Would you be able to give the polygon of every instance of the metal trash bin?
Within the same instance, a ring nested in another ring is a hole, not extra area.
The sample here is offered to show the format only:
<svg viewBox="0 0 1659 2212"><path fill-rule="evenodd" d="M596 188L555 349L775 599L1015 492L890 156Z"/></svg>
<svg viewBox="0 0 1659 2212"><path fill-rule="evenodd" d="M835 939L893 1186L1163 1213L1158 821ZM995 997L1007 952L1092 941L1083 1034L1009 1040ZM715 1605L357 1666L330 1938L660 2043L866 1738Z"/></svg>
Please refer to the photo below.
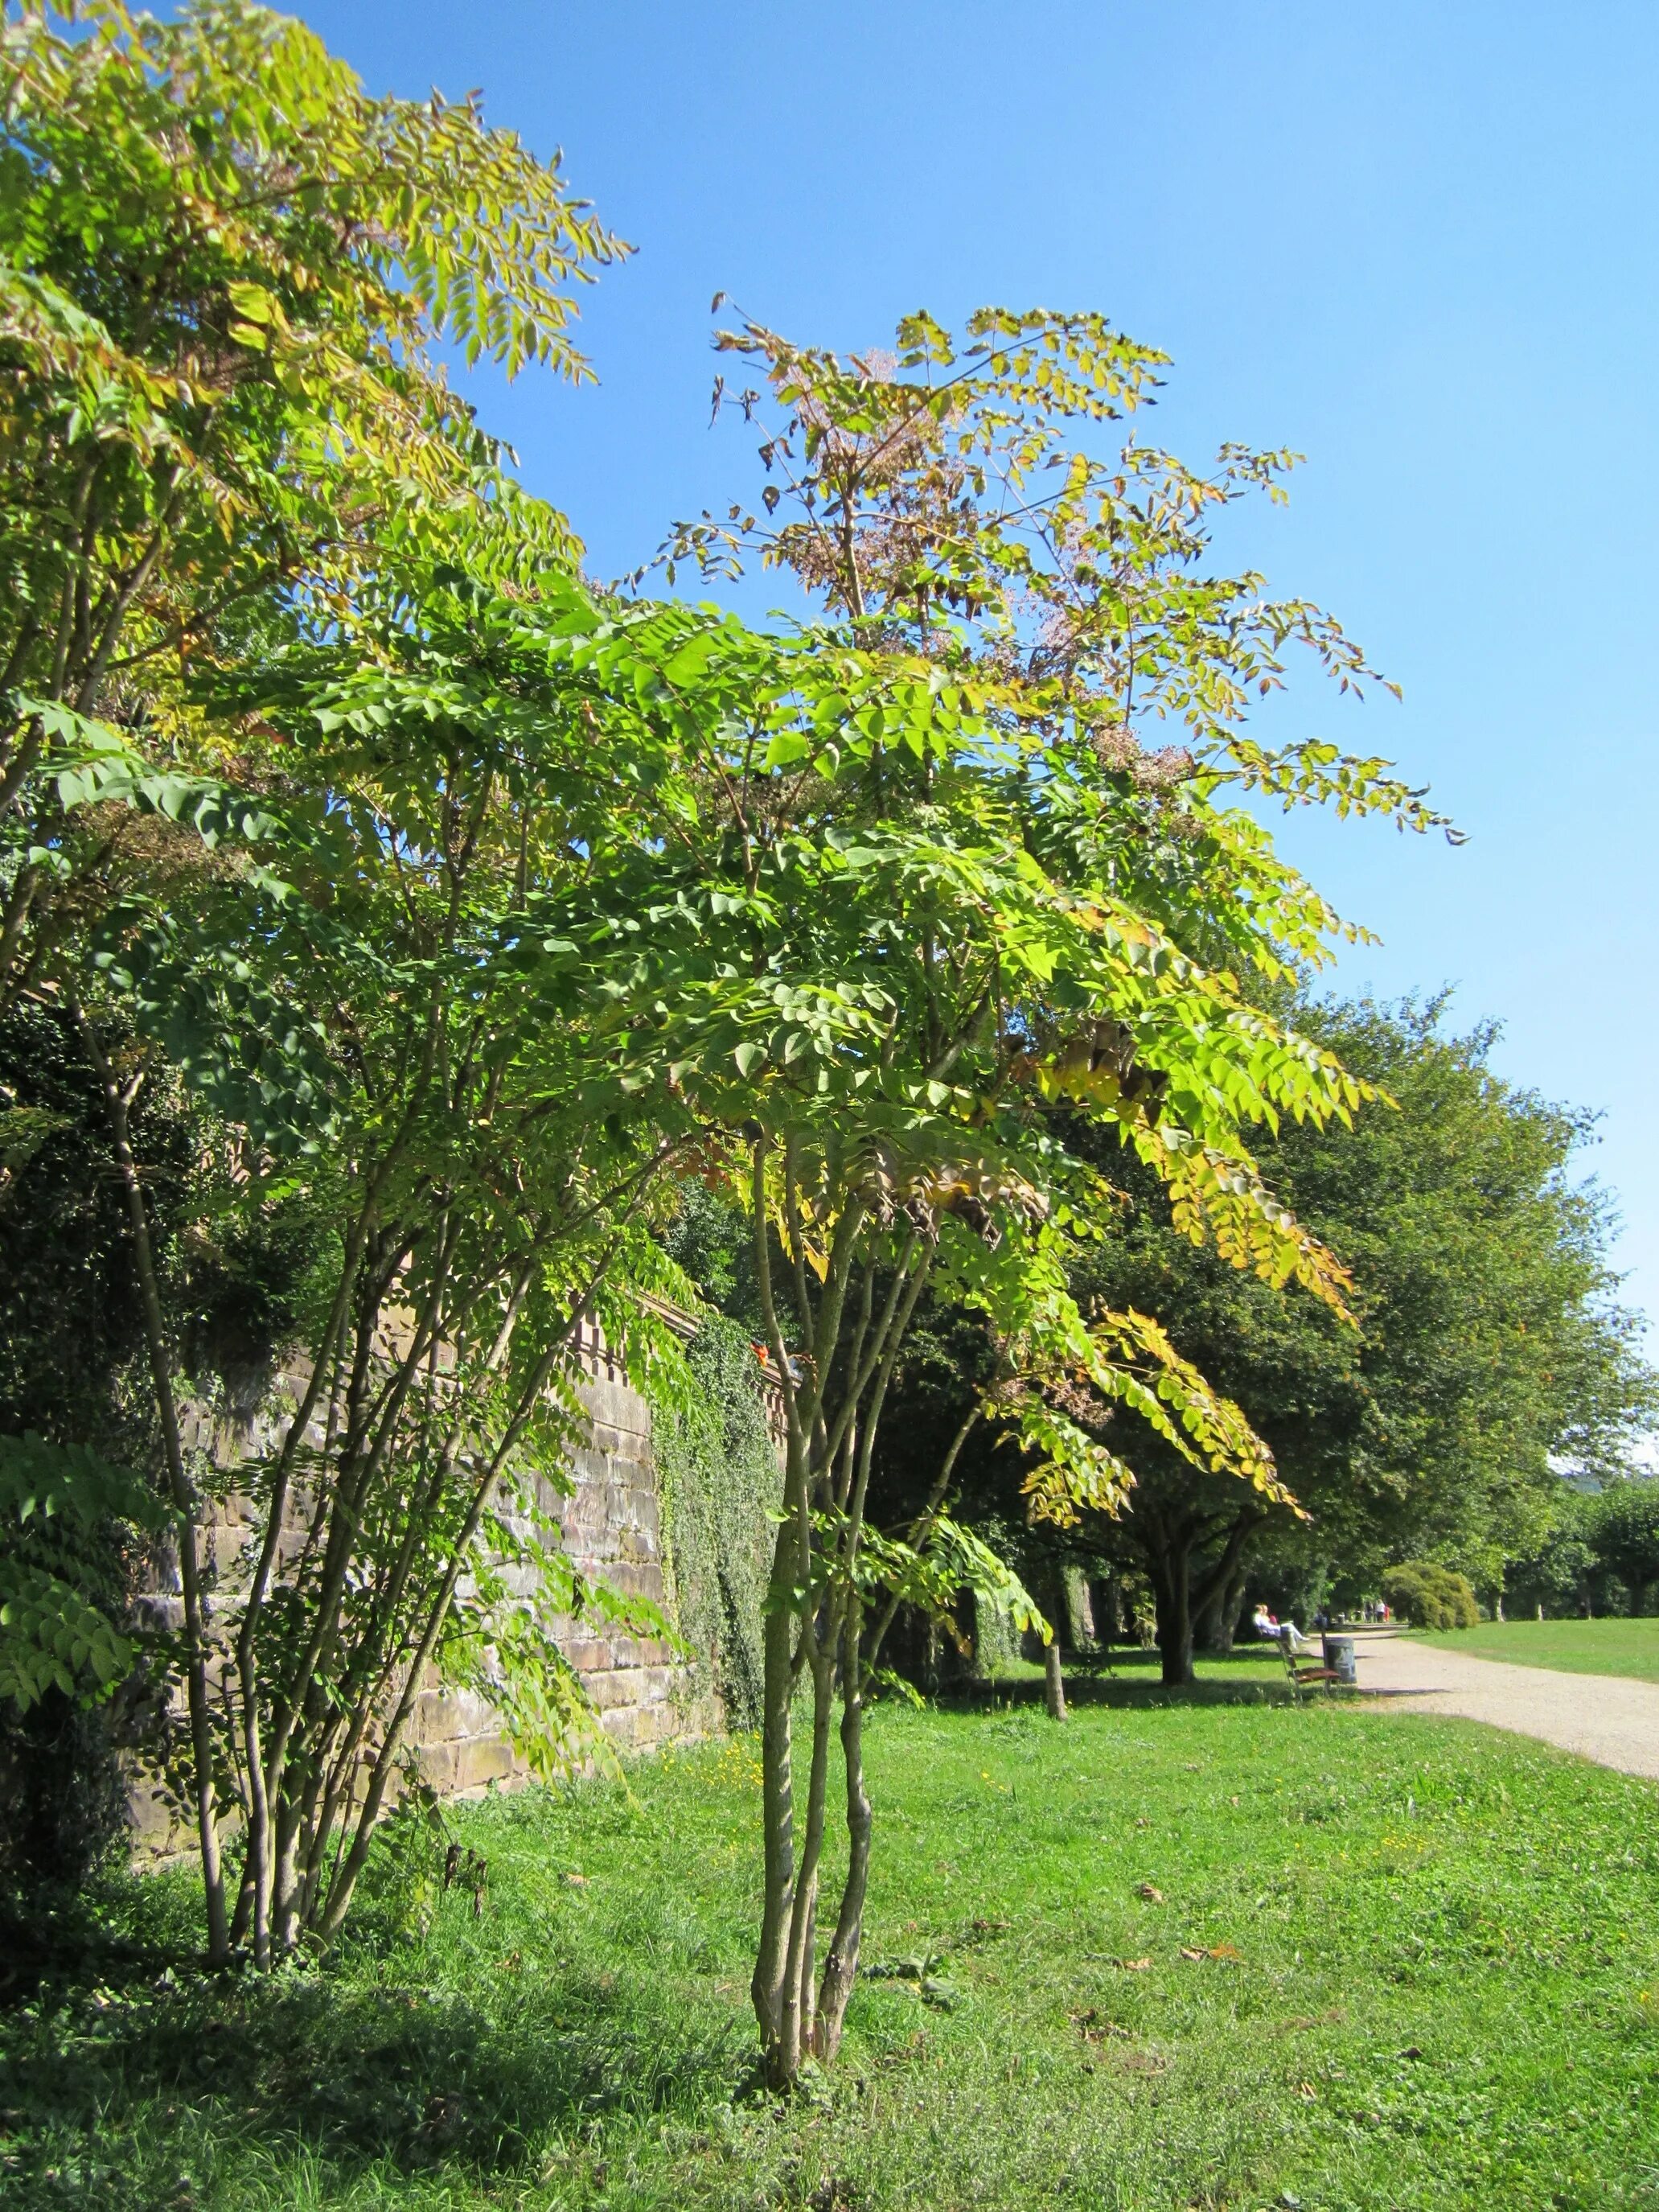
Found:
<svg viewBox="0 0 1659 2212"><path fill-rule="evenodd" d="M1345 1686L1358 1686L1355 1641L1352 1636L1327 1634L1323 1638L1323 1664L1334 1672L1338 1680Z"/></svg>

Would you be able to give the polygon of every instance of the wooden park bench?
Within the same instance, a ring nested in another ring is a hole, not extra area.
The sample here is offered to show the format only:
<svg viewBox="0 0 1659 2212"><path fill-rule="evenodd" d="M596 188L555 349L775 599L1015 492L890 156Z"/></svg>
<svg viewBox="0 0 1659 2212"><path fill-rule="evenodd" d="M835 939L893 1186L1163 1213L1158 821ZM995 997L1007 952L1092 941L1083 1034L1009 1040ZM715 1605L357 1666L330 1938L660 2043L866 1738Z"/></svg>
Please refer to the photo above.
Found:
<svg viewBox="0 0 1659 2212"><path fill-rule="evenodd" d="M1293 1631L1279 1638L1279 1648L1285 1668L1298 1703L1316 1686L1323 1685L1328 1691L1343 1678L1338 1670L1321 1663L1307 1663L1298 1655L1298 1644L1304 1650L1314 1649L1311 1644L1296 1637Z"/></svg>

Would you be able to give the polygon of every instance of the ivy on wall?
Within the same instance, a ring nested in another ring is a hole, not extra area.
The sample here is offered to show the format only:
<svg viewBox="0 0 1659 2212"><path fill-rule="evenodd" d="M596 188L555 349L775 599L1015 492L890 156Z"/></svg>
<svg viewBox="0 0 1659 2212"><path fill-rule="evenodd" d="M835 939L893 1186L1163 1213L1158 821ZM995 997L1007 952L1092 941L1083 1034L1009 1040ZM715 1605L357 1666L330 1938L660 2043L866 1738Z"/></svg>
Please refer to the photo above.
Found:
<svg viewBox="0 0 1659 2212"><path fill-rule="evenodd" d="M653 1431L662 1518L665 1568L697 1689L718 1692L729 1727L745 1729L759 1725L762 1690L762 1613L774 1545L779 1461L768 1423L754 1346L740 1325L718 1316L706 1320L684 1352L684 1371L671 1386L660 1378L652 1389Z"/></svg>

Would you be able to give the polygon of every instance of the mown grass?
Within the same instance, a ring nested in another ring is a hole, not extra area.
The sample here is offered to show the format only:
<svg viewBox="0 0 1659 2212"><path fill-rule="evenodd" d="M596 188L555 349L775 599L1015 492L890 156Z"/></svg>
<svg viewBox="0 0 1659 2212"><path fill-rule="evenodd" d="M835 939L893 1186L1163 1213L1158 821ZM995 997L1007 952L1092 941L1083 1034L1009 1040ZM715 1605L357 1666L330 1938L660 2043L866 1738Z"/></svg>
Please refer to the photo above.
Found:
<svg viewBox="0 0 1659 2212"><path fill-rule="evenodd" d="M1484 1623L1471 1630L1425 1635L1422 1640L1479 1657L1571 1672L1626 1676L1659 1683L1659 1618L1545 1620Z"/></svg>
<svg viewBox="0 0 1659 2212"><path fill-rule="evenodd" d="M179 1964L193 1925L185 1883L123 1884L106 1899L101 1954L6 2017L0 2200L21 2211L221 2212L222 2208L1304 2208L1304 2212L1659 2206L1659 1794L1653 1787L1474 1727L1328 1701L1286 1706L1245 1661L1194 1699L1171 1700L1139 1680L1083 1686L1063 1729L1029 1701L951 1711L881 1710L869 1731L880 1827L866 1959L931 1976L934 2002L902 1976L862 1984L841 2064L793 2101L757 2089L745 1990L756 1902L757 1756L746 1739L678 1753L613 1784L504 1798L458 1813L456 1829L489 1861L484 1905L441 1887L428 1838L389 1853L349 1944L326 1966L215 1984Z"/></svg>

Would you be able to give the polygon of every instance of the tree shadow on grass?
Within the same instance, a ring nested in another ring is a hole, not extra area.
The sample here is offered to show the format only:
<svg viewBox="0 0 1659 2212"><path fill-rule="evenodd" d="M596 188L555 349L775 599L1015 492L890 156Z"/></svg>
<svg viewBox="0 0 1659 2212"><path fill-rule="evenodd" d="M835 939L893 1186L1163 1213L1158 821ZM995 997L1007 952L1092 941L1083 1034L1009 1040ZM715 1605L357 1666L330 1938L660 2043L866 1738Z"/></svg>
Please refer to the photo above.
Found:
<svg viewBox="0 0 1659 2212"><path fill-rule="evenodd" d="M1065 1691L1069 1705L1136 1711L1170 1707L1293 1705L1297 1696L1284 1674L1264 1672L1258 1654L1249 1652L1204 1659L1197 1682L1180 1689L1166 1688L1159 1679L1158 1655L1136 1652L1114 1655L1110 1666L1095 1658L1067 1664ZM940 1696L939 1703L948 1709L968 1711L1042 1707L1045 1688L1039 1675L959 1684Z"/></svg>
<svg viewBox="0 0 1659 2212"><path fill-rule="evenodd" d="M213 1977L178 1966L122 1980L82 1978L0 2021L0 2197L21 2207L58 2203L62 2176L73 2167L84 2185L96 2168L95 2202L146 2203L139 2168L164 2146L225 2152L255 2145L266 2160L305 2149L343 2172L380 2163L409 2173L459 2166L483 2173L512 2171L550 2132L569 2136L596 2119L690 2109L732 2095L751 2057L746 2021L684 2002L684 1991L577 1967L502 1963L467 1992L423 1982L419 1954L381 1960L377 1978L326 1970Z"/></svg>

